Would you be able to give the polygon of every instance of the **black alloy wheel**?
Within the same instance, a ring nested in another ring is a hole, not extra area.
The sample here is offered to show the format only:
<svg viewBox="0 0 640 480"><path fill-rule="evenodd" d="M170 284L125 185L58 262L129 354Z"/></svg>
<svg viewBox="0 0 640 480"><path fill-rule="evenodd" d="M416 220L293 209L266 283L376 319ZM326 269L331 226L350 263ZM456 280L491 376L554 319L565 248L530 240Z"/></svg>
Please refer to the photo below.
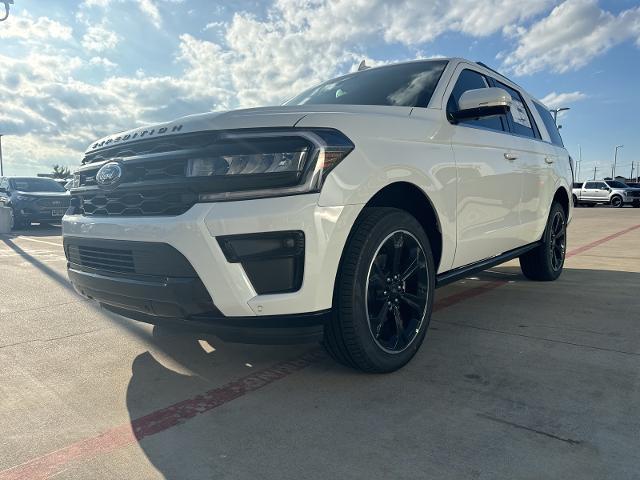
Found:
<svg viewBox="0 0 640 480"><path fill-rule="evenodd" d="M371 263L367 280L366 307L370 331L376 343L386 352L395 354L403 351L415 340L425 316L429 292L429 279L425 254L418 240L409 231L399 230L387 236L381 243Z"/></svg>
<svg viewBox="0 0 640 480"><path fill-rule="evenodd" d="M620 208L623 206L623 202L621 197L617 195L611 199L611 205L615 208Z"/></svg>
<svg viewBox="0 0 640 480"><path fill-rule="evenodd" d="M554 203L551 207L546 227L544 233L537 246L523 255L519 258L522 271L525 276L531 280L546 281L556 280L562 272L566 255L567 235L567 217L564 207L558 203Z"/></svg>
<svg viewBox="0 0 640 480"><path fill-rule="evenodd" d="M551 265L555 272L561 269L564 263L566 248L566 224L563 212L556 211L551 221L550 238L549 247L551 251Z"/></svg>

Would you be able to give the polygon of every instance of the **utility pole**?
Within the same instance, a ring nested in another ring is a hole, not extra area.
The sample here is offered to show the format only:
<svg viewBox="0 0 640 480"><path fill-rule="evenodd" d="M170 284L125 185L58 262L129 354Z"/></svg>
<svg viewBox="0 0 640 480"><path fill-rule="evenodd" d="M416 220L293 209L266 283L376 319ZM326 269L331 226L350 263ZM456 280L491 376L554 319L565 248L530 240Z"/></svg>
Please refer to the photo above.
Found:
<svg viewBox="0 0 640 480"><path fill-rule="evenodd" d="M597 166L594 166L594 174L593 178L594 182L596 180Z"/></svg>
<svg viewBox="0 0 640 480"><path fill-rule="evenodd" d="M580 171L582 160L582 152L581 145L579 145L579 158L577 168L576 179L578 183L580 180Z"/></svg>
<svg viewBox="0 0 640 480"><path fill-rule="evenodd" d="M0 134L0 176L4 176L3 169L3 164L2 159L3 161L2 152L2 134Z"/></svg>
<svg viewBox="0 0 640 480"><path fill-rule="evenodd" d="M612 176L613 180L615 178L615 174L617 159L617 153L619 148L623 148L625 146L623 145L618 145L615 147L614 160L612 171Z"/></svg>

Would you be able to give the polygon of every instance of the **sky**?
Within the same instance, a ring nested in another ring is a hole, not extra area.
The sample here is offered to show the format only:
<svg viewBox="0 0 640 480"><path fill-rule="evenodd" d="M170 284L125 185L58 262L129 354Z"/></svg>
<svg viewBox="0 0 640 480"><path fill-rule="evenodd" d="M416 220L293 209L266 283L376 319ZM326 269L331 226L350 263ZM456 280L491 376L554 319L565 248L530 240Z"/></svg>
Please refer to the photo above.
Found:
<svg viewBox="0 0 640 480"><path fill-rule="evenodd" d="M616 145L625 145L618 152L618 174L630 175L632 162L640 163L640 58L640 0L332 0L207 1L203 0L119 0L49 1L15 0L9 18L0 24L0 119L5 175L30 175L50 172L53 164L78 167L85 149L94 139L123 130L199 112L278 104L306 88L327 79L354 70L363 58L370 65L438 56L458 56L485 63L498 70L551 107L571 107L558 118L566 147L577 161L582 153L581 178L603 177L610 174Z"/></svg>

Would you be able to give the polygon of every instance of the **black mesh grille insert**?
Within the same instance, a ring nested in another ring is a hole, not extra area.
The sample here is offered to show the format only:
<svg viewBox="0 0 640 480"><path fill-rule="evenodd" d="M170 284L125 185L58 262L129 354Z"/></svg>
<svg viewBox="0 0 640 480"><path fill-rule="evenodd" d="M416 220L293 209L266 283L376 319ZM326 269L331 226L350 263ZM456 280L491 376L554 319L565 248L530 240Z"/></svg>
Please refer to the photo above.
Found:
<svg viewBox="0 0 640 480"><path fill-rule="evenodd" d="M95 239L66 236L63 241L65 254L70 263L79 266L95 270L99 272L129 273L165 277L198 277L191 265L181 253L168 244L151 242L129 241Z"/></svg>
<svg viewBox="0 0 640 480"><path fill-rule="evenodd" d="M68 248L68 253L69 261L82 266L111 272L124 273L135 273L135 267L132 252L131 250L93 247L79 245Z"/></svg>
<svg viewBox="0 0 640 480"><path fill-rule="evenodd" d="M136 192L125 191L103 192L99 191L80 195L82 202L82 211L83 215L106 216L110 215L125 216L179 215L185 212L197 202L197 193L163 189L147 190Z"/></svg>
<svg viewBox="0 0 640 480"><path fill-rule="evenodd" d="M65 197L63 198L42 198L37 200L37 204L42 207L59 208L67 208L70 202L70 198Z"/></svg>

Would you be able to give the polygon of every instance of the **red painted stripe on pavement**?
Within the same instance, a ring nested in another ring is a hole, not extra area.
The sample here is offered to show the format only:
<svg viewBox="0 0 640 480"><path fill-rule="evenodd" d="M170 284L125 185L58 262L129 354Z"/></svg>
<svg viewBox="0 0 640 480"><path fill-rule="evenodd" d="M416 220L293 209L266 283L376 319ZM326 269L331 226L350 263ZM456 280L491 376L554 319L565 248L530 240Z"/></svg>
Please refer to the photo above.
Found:
<svg viewBox="0 0 640 480"><path fill-rule="evenodd" d="M285 377L325 358L325 353L317 348L293 360L280 363L239 379L190 399L175 404L109 430L95 437L81 440L57 451L52 452L22 464L0 472L0 480L44 480L60 472L71 462L90 459L100 454L107 453L137 442L143 438L163 431L181 424L198 415L216 408Z"/></svg>
<svg viewBox="0 0 640 480"><path fill-rule="evenodd" d="M465 300L481 295L496 288L504 285L509 282L506 280L496 280L492 281L484 282L474 287L446 297L438 300L434 304L433 311L434 313Z"/></svg>
<svg viewBox="0 0 640 480"><path fill-rule="evenodd" d="M88 460L100 454L108 453L136 442L142 439L181 424L198 415L216 408L270 384L325 358L325 354L320 350L313 350L296 359L278 364L192 398L175 404L111 429L95 437L81 440L68 446L0 472L0 480L44 480L64 470L70 462ZM483 294L508 283L508 280L493 280L435 301L433 311L436 312L463 301ZM636 229L640 228L639 224L568 252L566 257L575 256Z"/></svg>
<svg viewBox="0 0 640 480"><path fill-rule="evenodd" d="M566 254L566 258L568 258L582 253L623 235L632 231L640 228L640 224L630 227L588 244L577 248L571 251Z"/></svg>

